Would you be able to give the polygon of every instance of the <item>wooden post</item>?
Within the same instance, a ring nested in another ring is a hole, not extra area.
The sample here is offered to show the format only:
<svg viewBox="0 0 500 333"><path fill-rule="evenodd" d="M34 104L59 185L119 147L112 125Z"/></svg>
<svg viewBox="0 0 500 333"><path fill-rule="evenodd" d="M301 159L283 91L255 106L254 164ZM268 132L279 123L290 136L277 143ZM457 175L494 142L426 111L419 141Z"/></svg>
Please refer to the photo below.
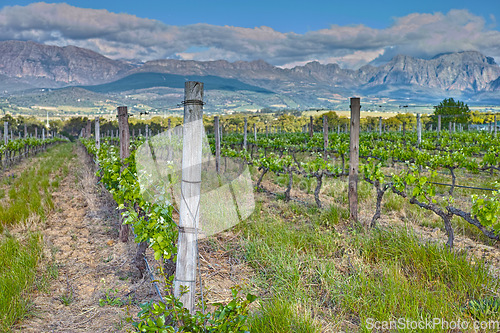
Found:
<svg viewBox="0 0 500 333"><path fill-rule="evenodd" d="M248 124L248 120L245 116L244 121L244 131L243 135L244 133L243 144L243 149L246 150L247 150L247 130Z"/></svg>
<svg viewBox="0 0 500 333"><path fill-rule="evenodd" d="M98 116L95 119L95 144L97 149L99 150L100 148L100 120Z"/></svg>
<svg viewBox="0 0 500 333"><path fill-rule="evenodd" d="M184 306L193 314L195 309L196 270L198 254L197 249L198 225L200 207L202 150L202 142L203 124L202 119L203 83L199 82L187 81L185 87L183 142L182 165L182 178L181 187L182 199L180 204L179 225L178 248L174 286L174 296L180 299ZM187 288L187 292L181 295L182 287Z"/></svg>
<svg viewBox="0 0 500 333"><path fill-rule="evenodd" d="M220 173L220 137L219 120L219 116L215 116L214 119L214 128L215 138L216 158L216 163L215 161L216 167L216 172L219 173Z"/></svg>
<svg viewBox="0 0 500 333"><path fill-rule="evenodd" d="M46 128L42 127L42 140L45 140L45 129Z"/></svg>
<svg viewBox="0 0 500 333"><path fill-rule="evenodd" d="M4 144L6 145L8 142L8 122L5 121L4 124Z"/></svg>
<svg viewBox="0 0 500 333"><path fill-rule="evenodd" d="M441 129L441 115L438 115L438 119L437 130L438 134L440 133Z"/></svg>
<svg viewBox="0 0 500 333"><path fill-rule="evenodd" d="M309 132L310 139L311 138L313 137L313 118L314 117L310 116Z"/></svg>
<svg viewBox="0 0 500 333"><path fill-rule="evenodd" d="M422 130L421 121L421 117L420 113L417 113L417 118L416 116L417 122L417 145L419 146L421 145L422 137Z"/></svg>
<svg viewBox="0 0 500 333"><path fill-rule="evenodd" d="M89 138L91 137L91 121L89 120L87 120L86 129L86 137Z"/></svg>
<svg viewBox="0 0 500 333"><path fill-rule="evenodd" d="M456 122L453 122L453 132L456 132Z"/></svg>
<svg viewBox="0 0 500 333"><path fill-rule="evenodd" d="M268 136L269 130L268 129L268 125L266 125L266 139Z"/></svg>
<svg viewBox="0 0 500 333"><path fill-rule="evenodd" d="M254 135L255 145L257 145L257 129L256 124L255 122L253 127Z"/></svg>
<svg viewBox="0 0 500 333"><path fill-rule="evenodd" d="M494 134L496 138L497 135L497 126L498 128L497 123L497 116L495 113L494 118Z"/></svg>
<svg viewBox="0 0 500 333"><path fill-rule="evenodd" d="M382 117L379 117L379 134L381 137L382 133Z"/></svg>
<svg viewBox="0 0 500 333"><path fill-rule="evenodd" d="M350 150L349 173L349 190L348 194L350 213L350 219L352 223L356 223L358 220L358 198L357 191L358 175L359 153L359 136L360 114L360 98L351 98L350 103L351 110L350 131Z"/></svg>
<svg viewBox="0 0 500 333"><path fill-rule="evenodd" d="M25 122L24 125L24 138L27 138L28 136L27 128L27 124Z"/></svg>
<svg viewBox="0 0 500 333"><path fill-rule="evenodd" d="M122 161L130 156L130 139L127 108L126 106L122 106L117 108L118 116L119 135L120 147L120 157ZM127 242L129 233L129 225L121 224L119 234L120 240L123 242Z"/></svg>
<svg viewBox="0 0 500 333"><path fill-rule="evenodd" d="M325 160L327 158L326 153L327 155L328 143L328 119L326 115L323 115L323 132L324 150L324 156Z"/></svg>

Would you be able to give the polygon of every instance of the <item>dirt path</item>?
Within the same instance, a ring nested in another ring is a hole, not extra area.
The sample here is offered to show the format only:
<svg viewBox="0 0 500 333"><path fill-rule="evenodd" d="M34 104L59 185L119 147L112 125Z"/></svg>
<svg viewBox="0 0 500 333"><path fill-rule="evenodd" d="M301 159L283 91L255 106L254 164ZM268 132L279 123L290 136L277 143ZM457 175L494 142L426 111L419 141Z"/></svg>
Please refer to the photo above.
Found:
<svg viewBox="0 0 500 333"><path fill-rule="evenodd" d="M55 207L41 227L35 222L42 231L45 245L40 274L45 274L47 270L52 277L44 288L39 288L32 297L32 307L29 317L14 327L12 332L127 332L132 330L132 326L125 321L127 304L130 303L130 313L135 316L139 310L138 303L159 299L148 278L141 278L133 262L137 246L131 235L129 243L121 243L118 238L119 217L111 195L99 185L92 169L92 164L82 146L75 146L76 158L70 163L68 176L60 182L58 190L51 194ZM235 255L235 240L239 237L231 232L225 232L210 240L200 242L200 271L203 279L204 299L209 303L229 301L231 293L230 288L236 285L244 286L249 284L252 273L251 269ZM151 266L157 266L157 262L150 260ZM151 260L152 254L148 249L147 255Z"/></svg>
<svg viewBox="0 0 500 333"><path fill-rule="evenodd" d="M33 296L32 317L25 320L14 329L15 332L126 332L124 306L118 300L112 301L117 296L126 303L128 294L136 301L154 298L149 283L142 283L132 262L136 246L134 242L124 243L118 242L118 216L107 194L96 185L96 180L88 165L83 147L76 147L77 157L71 162L69 174L61 183L57 192L52 193L55 209L47 218L42 231L45 245L43 265L56 277L49 281L48 290L42 290ZM100 306L100 299L105 299L109 300ZM130 292L139 289L134 293Z"/></svg>

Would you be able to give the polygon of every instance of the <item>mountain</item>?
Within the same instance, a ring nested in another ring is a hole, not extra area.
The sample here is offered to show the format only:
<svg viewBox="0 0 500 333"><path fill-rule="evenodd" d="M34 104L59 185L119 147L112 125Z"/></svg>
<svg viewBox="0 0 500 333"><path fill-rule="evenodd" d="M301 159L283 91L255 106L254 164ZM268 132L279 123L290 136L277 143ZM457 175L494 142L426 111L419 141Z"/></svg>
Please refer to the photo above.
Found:
<svg viewBox="0 0 500 333"><path fill-rule="evenodd" d="M112 60L90 50L72 46L61 47L39 44L34 42L12 41L2 41L0 45L0 74L13 78L20 78L24 81L39 87L58 87L70 85L103 83L114 80L121 74L131 70L132 66L120 61Z"/></svg>
<svg viewBox="0 0 500 333"><path fill-rule="evenodd" d="M82 88L95 92L102 93L112 93L158 87L165 87L183 89L185 81L204 81L204 90L219 90L232 91L245 90L263 93L271 93L273 92L260 87L247 84L235 79L224 78L217 76L183 75L155 73L146 72L142 73L135 73L113 82L99 85L83 86Z"/></svg>
<svg viewBox="0 0 500 333"><path fill-rule="evenodd" d="M385 64L379 66L367 65L355 70L341 68L336 64L324 64L313 62L291 68L280 68L260 60L248 62L243 61L229 62L224 60L210 61L189 61L170 59L162 59L134 65L122 61L112 60L92 51L72 46L60 47L20 41L0 41L0 91L4 96L21 94L32 97L34 105L39 95L50 91L35 90L31 94L29 89L75 87L96 93L96 105L108 96L110 100L130 102L158 108L179 104L182 94L183 81L196 79L205 83L208 98L214 110L241 110L267 107L280 108L345 108L345 102L353 95L368 98L374 103L384 100L399 104L403 101L412 101L416 103L434 103L448 97L455 97L468 102L481 103L483 99L491 103L500 103L500 66L491 58L474 51L441 54L429 59L421 59L399 54ZM22 100L28 104L29 97Z"/></svg>

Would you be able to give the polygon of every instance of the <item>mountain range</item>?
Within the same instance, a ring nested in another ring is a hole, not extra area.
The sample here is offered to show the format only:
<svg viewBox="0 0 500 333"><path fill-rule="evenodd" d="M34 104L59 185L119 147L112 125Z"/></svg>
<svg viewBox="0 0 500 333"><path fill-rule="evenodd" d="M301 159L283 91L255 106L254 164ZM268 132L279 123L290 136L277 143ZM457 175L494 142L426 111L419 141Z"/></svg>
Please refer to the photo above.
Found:
<svg viewBox="0 0 500 333"><path fill-rule="evenodd" d="M356 70L340 68L337 64L323 64L312 62L292 68L280 68L260 60L249 62L242 61L230 62L224 60L204 61L161 59L138 64L110 59L90 50L71 46L61 47L21 41L0 41L0 90L5 98L27 104L37 102L25 96L35 96L64 94L65 89L72 89L73 96L76 91L89 91L88 95L97 100L113 100L117 103L128 103L132 97L133 102L160 109L178 104L182 99L183 81L194 80L205 82L207 108L212 111L256 109L265 107L278 108L342 108L350 96L360 96L376 103L382 101L397 103L436 103L447 97L455 97L472 104L488 104L500 102L500 67L493 59L475 51L441 54L429 59L421 59L403 55L398 55L384 65L377 66L367 65Z"/></svg>

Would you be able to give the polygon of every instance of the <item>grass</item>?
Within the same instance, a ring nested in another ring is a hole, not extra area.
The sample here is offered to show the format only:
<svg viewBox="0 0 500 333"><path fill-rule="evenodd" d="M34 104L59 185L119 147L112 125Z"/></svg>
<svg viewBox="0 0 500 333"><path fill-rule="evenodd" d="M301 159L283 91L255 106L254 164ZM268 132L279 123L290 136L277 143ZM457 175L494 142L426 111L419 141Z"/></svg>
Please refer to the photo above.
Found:
<svg viewBox="0 0 500 333"><path fill-rule="evenodd" d="M17 235L9 230L16 225L25 222L28 217L38 216L43 220L49 211L54 209L51 192L59 186L59 182L68 172L68 168L63 168L73 156L71 144L54 146L38 156L19 176L3 179L2 183L11 187L5 190L5 196L0 207L0 332L8 332L11 326L29 313L30 302L29 293L35 288L44 289L47 284L47 280L57 276L58 272L57 266L54 261L46 267L46 272L38 272L37 265L42 256L43 240L40 232L35 229L37 225L33 225L21 234ZM65 299L60 299L64 303Z"/></svg>
<svg viewBox="0 0 500 333"><path fill-rule="evenodd" d="M487 320L500 320L500 311L489 305L497 296L499 283L489 275L487 265L459 251L450 251L438 243L421 243L415 235L403 228L394 228L390 231L375 229L367 233L362 229L345 229L347 214L338 213L338 208L320 210L294 203L284 203L278 200L267 203L260 200L257 204L255 212L248 222L240 226L244 234L243 245L245 249L244 258L258 272L254 282L261 290L261 303L249 319L253 332L319 332L325 329L349 331L368 331L367 322L370 318L380 321L401 318L412 320L439 318L449 320L472 320L480 314ZM425 213L411 207L406 207L414 218L427 218ZM476 305L472 312L469 305L473 299Z"/></svg>
<svg viewBox="0 0 500 333"><path fill-rule="evenodd" d="M60 170L71 154L72 145L59 145L40 155L40 159L22 172L20 176L13 179L8 191L8 199L2 204L0 204L0 233L5 226L12 225L22 222L32 214L36 214L43 218L45 217L46 213L54 208L51 193L54 189L58 188L61 175L65 175L68 171ZM50 161L49 163L44 161Z"/></svg>
<svg viewBox="0 0 500 333"><path fill-rule="evenodd" d="M37 263L41 256L42 246L41 237L39 233L30 233L22 242L9 235L0 240L0 332L9 332L9 327L26 314L29 307L29 299L25 295L29 290L35 279Z"/></svg>

